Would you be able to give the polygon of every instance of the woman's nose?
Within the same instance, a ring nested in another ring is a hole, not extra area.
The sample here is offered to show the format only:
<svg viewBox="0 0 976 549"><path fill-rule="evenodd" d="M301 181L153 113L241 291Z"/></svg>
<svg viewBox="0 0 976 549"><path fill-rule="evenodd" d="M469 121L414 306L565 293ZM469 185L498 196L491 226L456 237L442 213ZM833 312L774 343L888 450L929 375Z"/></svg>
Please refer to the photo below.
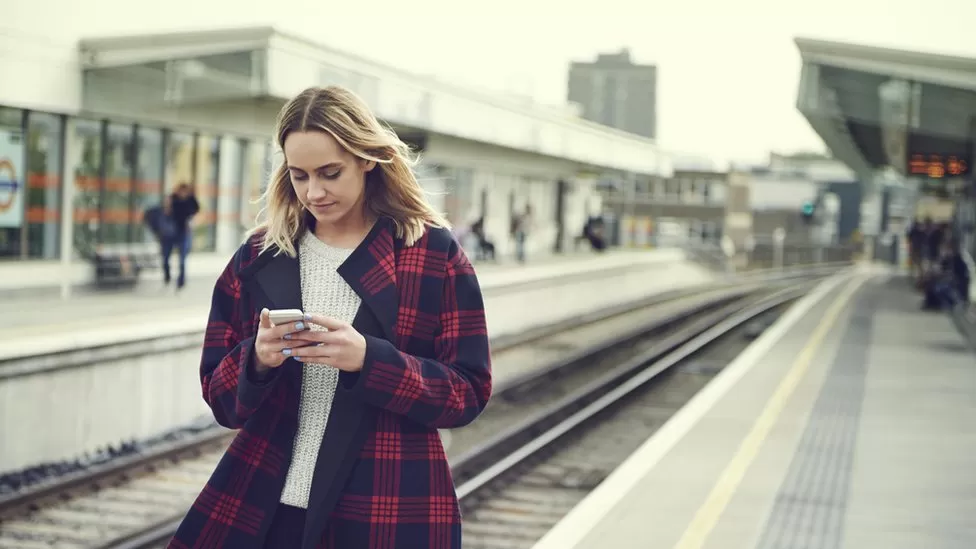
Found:
<svg viewBox="0 0 976 549"><path fill-rule="evenodd" d="M317 178L312 178L309 183L307 193L309 200L316 200L324 197L329 193L323 181Z"/></svg>

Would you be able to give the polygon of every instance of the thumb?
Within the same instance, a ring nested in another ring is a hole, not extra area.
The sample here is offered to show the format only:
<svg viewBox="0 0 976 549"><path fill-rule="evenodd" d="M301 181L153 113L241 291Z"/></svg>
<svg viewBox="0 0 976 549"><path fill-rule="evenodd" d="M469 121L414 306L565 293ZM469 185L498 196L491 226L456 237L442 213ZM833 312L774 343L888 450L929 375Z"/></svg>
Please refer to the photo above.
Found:
<svg viewBox="0 0 976 549"><path fill-rule="evenodd" d="M270 313L268 308L263 308L260 314L260 327L267 329L273 328L270 320Z"/></svg>

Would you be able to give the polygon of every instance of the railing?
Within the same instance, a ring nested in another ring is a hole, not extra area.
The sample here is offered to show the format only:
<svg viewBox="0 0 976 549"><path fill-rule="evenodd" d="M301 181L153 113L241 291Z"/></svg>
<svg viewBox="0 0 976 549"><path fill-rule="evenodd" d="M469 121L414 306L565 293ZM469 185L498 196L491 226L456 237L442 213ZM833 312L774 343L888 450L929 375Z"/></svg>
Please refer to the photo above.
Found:
<svg viewBox="0 0 976 549"><path fill-rule="evenodd" d="M733 271L782 268L798 266L850 263L857 260L863 248L858 245L826 245L809 242L791 241L779 242L770 237L757 237L753 247L731 257L723 250L720 244L714 241L690 241L683 247L690 258L713 269L723 271Z"/></svg>
<svg viewBox="0 0 976 549"><path fill-rule="evenodd" d="M825 245L806 242L784 242L780 244L773 241L765 242L761 241L756 243L752 250L746 253L748 269L765 268L773 268L802 265L809 265L829 263L848 263L854 261L861 251L861 247L850 245Z"/></svg>

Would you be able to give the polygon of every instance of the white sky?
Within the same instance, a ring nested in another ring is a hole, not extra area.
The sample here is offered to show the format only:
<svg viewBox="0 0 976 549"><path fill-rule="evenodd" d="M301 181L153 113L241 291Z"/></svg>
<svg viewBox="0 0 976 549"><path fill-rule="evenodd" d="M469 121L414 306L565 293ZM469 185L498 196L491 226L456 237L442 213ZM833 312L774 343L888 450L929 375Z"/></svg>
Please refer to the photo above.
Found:
<svg viewBox="0 0 976 549"><path fill-rule="evenodd" d="M636 61L659 65L659 143L667 149L723 160L762 161L769 151L822 149L822 144L794 107L800 64L792 37L796 35L901 48L976 56L976 0L821 0L800 2L788 0L695 0L664 2L633 0L566 1L546 0L501 0L479 4L442 0L339 2L323 0L167 0L161 3L128 0L0 0L0 10L6 14L0 26L72 41L81 36L269 24L403 68L476 86L520 92L550 103L564 103L568 63L572 60L591 60L597 53L629 47Z"/></svg>

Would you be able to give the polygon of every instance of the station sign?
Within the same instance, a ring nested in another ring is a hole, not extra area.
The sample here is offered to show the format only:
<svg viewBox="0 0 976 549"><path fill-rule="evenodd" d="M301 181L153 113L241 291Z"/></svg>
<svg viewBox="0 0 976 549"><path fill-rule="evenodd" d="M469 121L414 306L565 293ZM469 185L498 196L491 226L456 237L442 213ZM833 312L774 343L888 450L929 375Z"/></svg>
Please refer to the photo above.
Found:
<svg viewBox="0 0 976 549"><path fill-rule="evenodd" d="M15 228L23 226L24 215L25 185L24 187L25 173L23 162L24 156L24 145L21 132L7 129L0 129L0 228Z"/></svg>
<svg viewBox="0 0 976 549"><path fill-rule="evenodd" d="M940 154L912 154L908 163L908 174L912 175L928 177L934 179L938 179L968 175L970 171L969 163L965 158L961 158L955 155L944 156Z"/></svg>

